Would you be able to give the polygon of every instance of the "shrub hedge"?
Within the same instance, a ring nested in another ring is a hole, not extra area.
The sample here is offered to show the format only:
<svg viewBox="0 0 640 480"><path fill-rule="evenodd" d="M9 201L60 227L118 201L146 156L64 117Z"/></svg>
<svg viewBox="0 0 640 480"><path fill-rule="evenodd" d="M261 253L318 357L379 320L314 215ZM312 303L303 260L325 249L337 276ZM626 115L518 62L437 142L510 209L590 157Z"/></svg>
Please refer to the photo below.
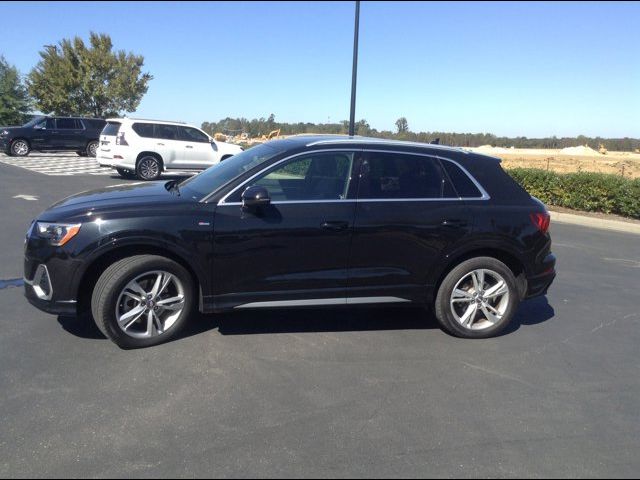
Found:
<svg viewBox="0 0 640 480"><path fill-rule="evenodd" d="M538 198L546 204L586 211L609 213L640 219L640 178L630 179L615 175L589 172L583 172L564 174L538 169L526 168L516 168L506 170L516 181L532 195Z"/></svg>

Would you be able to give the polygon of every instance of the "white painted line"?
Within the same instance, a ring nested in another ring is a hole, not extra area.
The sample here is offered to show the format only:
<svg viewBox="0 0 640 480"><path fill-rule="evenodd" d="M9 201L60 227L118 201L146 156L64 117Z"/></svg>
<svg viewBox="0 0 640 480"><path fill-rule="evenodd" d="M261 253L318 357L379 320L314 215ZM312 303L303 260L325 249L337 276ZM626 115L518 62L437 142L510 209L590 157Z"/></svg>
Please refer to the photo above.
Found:
<svg viewBox="0 0 640 480"><path fill-rule="evenodd" d="M13 197L11 198L22 199L29 201L37 201L39 197L31 195L20 194Z"/></svg>

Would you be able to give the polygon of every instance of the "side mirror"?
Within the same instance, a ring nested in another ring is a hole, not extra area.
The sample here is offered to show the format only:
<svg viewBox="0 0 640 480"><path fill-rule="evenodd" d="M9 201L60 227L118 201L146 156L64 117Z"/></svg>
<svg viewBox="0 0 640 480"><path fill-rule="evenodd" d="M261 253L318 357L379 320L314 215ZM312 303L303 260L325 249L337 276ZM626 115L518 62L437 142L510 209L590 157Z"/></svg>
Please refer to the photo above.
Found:
<svg viewBox="0 0 640 480"><path fill-rule="evenodd" d="M270 198L268 190L266 188L258 186L250 186L243 192L242 197L243 208L254 208L266 206L270 204Z"/></svg>
<svg viewBox="0 0 640 480"><path fill-rule="evenodd" d="M212 148L214 151L218 151L218 149L217 145L214 140L215 139L210 139L210 143L212 147Z"/></svg>

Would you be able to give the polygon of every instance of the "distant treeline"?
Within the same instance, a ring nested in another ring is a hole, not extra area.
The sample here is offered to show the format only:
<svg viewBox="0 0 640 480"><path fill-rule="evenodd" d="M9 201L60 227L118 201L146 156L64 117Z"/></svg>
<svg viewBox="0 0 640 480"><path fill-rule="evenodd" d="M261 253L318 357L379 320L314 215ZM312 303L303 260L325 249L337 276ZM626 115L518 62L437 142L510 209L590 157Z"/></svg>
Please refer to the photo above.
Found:
<svg viewBox="0 0 640 480"><path fill-rule="evenodd" d="M632 151L640 148L640 139L634 138L609 138L580 136L576 137L549 138L501 137L487 133L413 132L408 130L400 132L384 131L379 131L371 127L366 120L361 120L356 123L356 135L423 142L428 143L440 138L440 144L464 147L475 147L486 145L521 148L561 148L586 145L597 150L602 143L607 150L618 151ZM287 135L309 133L334 134L348 134L348 121L344 120L339 123L326 123L316 124L308 122L290 123L276 122L273 114L267 118L253 119L227 117L217 122L203 122L201 126L203 130L212 135L219 132L229 135L236 135L245 133L254 138L266 135L271 131L280 129L281 135Z"/></svg>

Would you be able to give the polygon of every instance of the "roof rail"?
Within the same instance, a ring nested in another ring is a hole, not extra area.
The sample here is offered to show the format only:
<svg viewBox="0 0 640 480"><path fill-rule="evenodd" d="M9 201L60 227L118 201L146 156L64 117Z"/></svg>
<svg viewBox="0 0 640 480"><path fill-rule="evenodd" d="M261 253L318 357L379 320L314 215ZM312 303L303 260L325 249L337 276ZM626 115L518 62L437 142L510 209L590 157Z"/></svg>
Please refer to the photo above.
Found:
<svg viewBox="0 0 640 480"><path fill-rule="evenodd" d="M375 138L363 137L345 137L341 138L334 138L330 140L318 140L307 144L307 146L312 146L325 144L348 143L365 143L387 145L410 146L415 146L443 150L453 150L462 152L468 154L469 152L459 147L455 147L436 144L432 144L420 142L415 142Z"/></svg>

